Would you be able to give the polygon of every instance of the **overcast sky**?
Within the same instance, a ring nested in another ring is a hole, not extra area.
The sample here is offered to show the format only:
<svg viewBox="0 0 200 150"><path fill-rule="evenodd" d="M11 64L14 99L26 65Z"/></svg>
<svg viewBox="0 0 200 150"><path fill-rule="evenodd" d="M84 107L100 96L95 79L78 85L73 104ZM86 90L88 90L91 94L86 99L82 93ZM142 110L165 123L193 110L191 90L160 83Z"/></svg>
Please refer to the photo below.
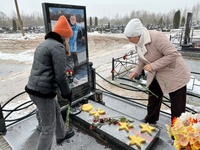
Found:
<svg viewBox="0 0 200 150"><path fill-rule="evenodd" d="M51 3L68 4L86 6L86 11L87 17L97 17L101 18L105 16L109 18L114 17L117 13L121 18L125 15L130 15L130 13L134 10L146 10L150 12L161 13L166 13L175 10L179 10L177 9L184 10L186 7L188 11L191 11L191 8L197 4L200 3L200 0L45 0L47 1L41 0L18 0L18 6L20 10L21 13L29 13L38 12L42 13L42 10L41 3L46 2ZM15 7L14 0L1 0L0 8L0 12L1 11L5 13L9 16L14 12L16 11Z"/></svg>

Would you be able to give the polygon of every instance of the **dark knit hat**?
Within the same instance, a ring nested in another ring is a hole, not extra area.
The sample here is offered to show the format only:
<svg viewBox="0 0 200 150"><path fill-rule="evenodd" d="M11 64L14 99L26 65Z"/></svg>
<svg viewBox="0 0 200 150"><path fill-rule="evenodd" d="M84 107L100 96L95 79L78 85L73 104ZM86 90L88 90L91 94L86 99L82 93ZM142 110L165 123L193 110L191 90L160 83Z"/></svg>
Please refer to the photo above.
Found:
<svg viewBox="0 0 200 150"><path fill-rule="evenodd" d="M60 16L57 22L54 27L53 31L57 33L63 37L71 37L72 35L72 30L65 16L63 15L61 16Z"/></svg>

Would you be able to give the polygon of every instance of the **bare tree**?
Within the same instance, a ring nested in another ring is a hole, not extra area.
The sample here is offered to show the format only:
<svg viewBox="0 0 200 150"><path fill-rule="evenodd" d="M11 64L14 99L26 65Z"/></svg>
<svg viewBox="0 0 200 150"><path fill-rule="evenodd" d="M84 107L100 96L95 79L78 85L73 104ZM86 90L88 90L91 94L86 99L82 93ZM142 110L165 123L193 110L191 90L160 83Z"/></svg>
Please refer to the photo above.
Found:
<svg viewBox="0 0 200 150"><path fill-rule="evenodd" d="M172 28L173 22L173 18L176 11L177 10L172 10L168 12L164 13L157 13L151 12L144 10L137 10L133 8L133 10L129 15L121 16L117 13L113 18L103 17L102 18L98 18L98 26L107 26L107 25L109 21L111 25L126 25L130 19L137 18L141 19L144 25L150 27L151 29L155 28L154 29L158 27L158 23L160 18L162 18L163 26L167 28ZM44 22L43 15L40 13L35 12L33 13L28 14L25 12L21 11L21 16L20 16L17 4L17 0L15 0L17 13L13 11L13 14L11 18L10 18L4 14L5 13L0 12L0 27L7 26L11 26L13 18L15 20L20 20L17 23L18 27L22 25L21 30L23 27L29 27L44 26ZM191 9L193 14L193 18L192 22L196 24L200 24L200 2L199 2ZM182 16L186 18L186 16L188 12L187 8L185 8L179 11L181 11L181 16ZM88 17L88 25L91 21ZM94 21L93 18L92 21ZM23 19L23 24L22 22Z"/></svg>
<svg viewBox="0 0 200 150"><path fill-rule="evenodd" d="M0 27L6 27L10 22L9 23L9 18L5 13L1 12L0 13Z"/></svg>
<svg viewBox="0 0 200 150"><path fill-rule="evenodd" d="M196 24L198 20L199 20L200 10L200 3L197 3L197 5L193 6L192 10L193 16L193 20Z"/></svg>

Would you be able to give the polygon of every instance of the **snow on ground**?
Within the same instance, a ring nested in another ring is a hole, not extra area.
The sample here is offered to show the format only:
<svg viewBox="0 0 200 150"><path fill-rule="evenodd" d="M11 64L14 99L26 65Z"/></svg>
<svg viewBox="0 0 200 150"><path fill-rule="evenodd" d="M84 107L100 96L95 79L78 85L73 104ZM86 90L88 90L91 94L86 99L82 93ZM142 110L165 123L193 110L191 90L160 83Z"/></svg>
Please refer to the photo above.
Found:
<svg viewBox="0 0 200 150"><path fill-rule="evenodd" d="M15 34L0 34L1 39L11 40L15 39L13 40L21 40L34 39L39 38L37 37L41 34L25 34L25 36L22 36L21 33L17 33Z"/></svg>
<svg viewBox="0 0 200 150"><path fill-rule="evenodd" d="M0 52L0 59L3 60L10 60L22 62L26 62L31 63L33 61L33 57L34 49L30 50L28 50L17 54L13 54L5 53Z"/></svg>
<svg viewBox="0 0 200 150"><path fill-rule="evenodd" d="M38 43L36 40L36 46L29 49L21 50L20 51L20 47L18 48L19 52L16 51L13 55L9 49L8 51L3 49L0 50L0 62L2 62L0 66L1 68L0 73L1 93L0 91L1 96L0 103L5 103L9 99L24 90L24 86L27 82L28 77L33 59L33 54L36 47ZM98 73L100 72L106 76L110 76L111 62L112 58L120 57L129 52L129 51L134 49L134 45L129 43L125 36L122 34L101 34L97 32L88 33L88 40L89 58L93 63L95 68ZM26 42L26 40L35 40L44 35L45 34L28 34L24 37L21 36L21 34L0 34L0 40L6 41L5 45L10 43L7 41L12 41L14 40L19 42ZM198 80L193 77L188 85L188 90L192 92L200 95L200 83ZM200 107L188 104L188 107L200 111ZM13 64L15 69L8 70L7 63L11 66ZM174 31L170 33L166 33L167 36L174 35L178 33ZM23 98L22 100L19 100L15 103L19 103L23 100L24 101L28 98ZM13 109L14 104L8 107ZM199 86L193 86L194 84ZM19 64L19 70L18 66Z"/></svg>

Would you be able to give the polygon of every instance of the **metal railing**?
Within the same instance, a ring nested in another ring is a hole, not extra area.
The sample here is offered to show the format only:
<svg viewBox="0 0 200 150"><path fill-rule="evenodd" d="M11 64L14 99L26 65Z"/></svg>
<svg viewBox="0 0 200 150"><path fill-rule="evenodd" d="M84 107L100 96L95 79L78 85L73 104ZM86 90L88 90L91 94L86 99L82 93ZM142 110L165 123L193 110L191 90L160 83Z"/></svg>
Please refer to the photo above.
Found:
<svg viewBox="0 0 200 150"><path fill-rule="evenodd" d="M122 82L127 81L129 80L128 76L130 72L130 70L134 68L137 64L137 55L135 51L130 51L130 52L123 56L118 58L112 58L112 69L111 71L112 75L112 79L113 81L118 79L119 80L115 82ZM190 86L187 86L187 95L194 98L194 99L198 99L200 98L200 94L199 94L194 91L199 91L195 89L198 89L200 87L200 83L198 82L197 78L199 79L200 77L200 73L195 72L191 72L192 76L191 77L190 83L191 82ZM146 77L147 76L143 75L143 79L146 79ZM140 81L140 76L138 79L138 84ZM129 81L132 82L134 81ZM195 75L196 77L194 77ZM145 86L144 84L143 86Z"/></svg>
<svg viewBox="0 0 200 150"><path fill-rule="evenodd" d="M176 47L183 46L184 46L183 41L184 43L184 39L185 29L179 29L181 30L176 30L176 34L172 35L171 34L169 39ZM197 30L191 29L190 38L187 40L189 40L188 42L188 46L190 46L194 48L200 48L200 30Z"/></svg>
<svg viewBox="0 0 200 150"><path fill-rule="evenodd" d="M6 129L6 128L19 122L35 114L36 112L36 107L32 101L30 99L27 92L25 91L22 92L14 96L7 101L2 105L0 103L0 134L5 134L7 130ZM90 91L94 91L95 89L95 69L91 67L94 64L90 63L89 64L89 75ZM61 106L61 110L64 109L64 105L62 108L60 101L58 100L59 105Z"/></svg>
<svg viewBox="0 0 200 150"><path fill-rule="evenodd" d="M10 126L26 118L35 114L35 109L30 110L30 107L34 107L32 101L28 100L24 101L23 103L19 103L17 106L15 102L15 107L11 109L7 109L6 106L7 106L19 96L21 100L25 96L21 96L27 94L25 91L18 94L7 101L4 105L0 106L0 132L6 132L6 127ZM124 79L128 81L127 74L129 74L130 70L134 68L136 66L137 62L137 56L136 51L131 51L122 57L114 59L113 57L112 62L112 80L116 80L114 79L116 78L121 80L119 84L124 86L122 88L126 89L127 86L127 90L129 90L147 93L148 92L146 89L144 90L139 89L135 86L124 83ZM95 90L98 83L96 83L95 77L96 75L100 76L95 71L95 69L90 69L90 71L89 75L91 76L90 79L91 84L90 85L91 91ZM13 113L26 110L28 109L31 111L24 111L27 113L20 117L18 116L14 118L10 117ZM188 90L192 91L195 88L200 86L196 81L196 78L192 77L193 83L190 89ZM123 97L114 93L111 94L124 98L128 100L132 99L134 103L136 103L135 100L140 100L136 98L133 99L134 98ZM195 97L199 99L200 95L189 92L188 95ZM169 107L171 107L164 103L169 101L169 99L165 98L166 99L162 102ZM190 73L193 74L197 76L200 75L200 73L192 72ZM192 111L192 110L188 108L187 107L188 111ZM115 86L120 86L116 84ZM4 115L6 117L3 117L3 113ZM92 65L89 67L92 68ZM136 84L140 84L139 82ZM110 93L108 89L107 92L109 92ZM109 83L113 84L110 82L109 82ZM132 82L134 81L129 81ZM12 107L7 107L10 108Z"/></svg>
<svg viewBox="0 0 200 150"><path fill-rule="evenodd" d="M137 63L137 57L138 59L137 52L135 50L131 50L131 51L124 55L124 56L117 58L112 58L112 71L111 69L112 76L112 80L113 80L118 77L118 78L126 76L129 72L129 71L135 67Z"/></svg>
<svg viewBox="0 0 200 150"><path fill-rule="evenodd" d="M6 103L1 106L2 114L4 114L5 126L8 127L26 118L35 114L35 107L33 106L33 102L29 100L24 100L24 102L23 103L15 102L14 102L16 98L21 98L20 102L23 101L23 100L22 100L27 93L25 91L23 92L22 92L9 99ZM15 107L13 109L13 105L14 103ZM28 109L31 111L26 111ZM17 116L19 117L16 117Z"/></svg>

